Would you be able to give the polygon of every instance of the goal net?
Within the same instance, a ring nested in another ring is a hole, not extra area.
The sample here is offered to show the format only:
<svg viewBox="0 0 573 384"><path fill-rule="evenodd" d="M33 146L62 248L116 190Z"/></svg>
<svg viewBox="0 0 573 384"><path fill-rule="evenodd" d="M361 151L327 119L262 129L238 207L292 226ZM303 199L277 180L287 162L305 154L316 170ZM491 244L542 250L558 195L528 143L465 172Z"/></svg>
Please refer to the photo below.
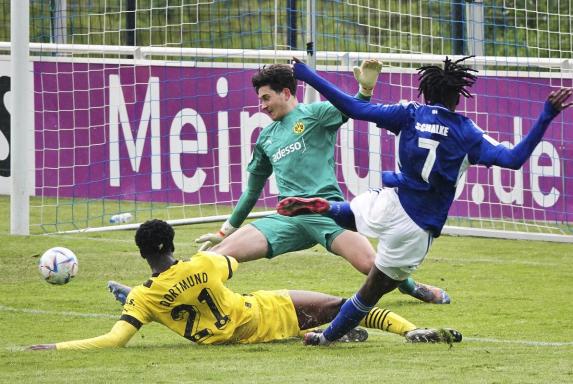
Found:
<svg viewBox="0 0 573 384"><path fill-rule="evenodd" d="M444 61L445 56L476 55L467 62L480 71L471 99L462 100L458 111L470 117L494 138L512 147L532 127L551 88L571 86L573 39L570 20L571 5L560 2L497 1L493 2L327 0L163 1L154 0L90 2L55 0L50 8L32 1L30 16L34 125L33 161L34 172L30 214L31 233L126 228L109 222L115 214L131 213L134 225L153 216L180 223L224 220L246 187L248 162L259 131L272 120L261 111L249 78L264 64L287 63L293 55L309 61L330 80L352 95L358 90L351 68L365 58L379 58L385 64L371 102L392 103L402 100L418 100L416 67ZM464 234L571 241L573 202L573 125L568 112L556 118L526 164L517 171L472 166L459 184L446 232ZM348 200L369 187L380 187L380 170L395 169L395 136L366 122L349 121L340 131L336 154L339 183ZM263 215L275 208L277 188L271 176L255 210ZM302 102L304 90L300 83L298 98Z"/></svg>

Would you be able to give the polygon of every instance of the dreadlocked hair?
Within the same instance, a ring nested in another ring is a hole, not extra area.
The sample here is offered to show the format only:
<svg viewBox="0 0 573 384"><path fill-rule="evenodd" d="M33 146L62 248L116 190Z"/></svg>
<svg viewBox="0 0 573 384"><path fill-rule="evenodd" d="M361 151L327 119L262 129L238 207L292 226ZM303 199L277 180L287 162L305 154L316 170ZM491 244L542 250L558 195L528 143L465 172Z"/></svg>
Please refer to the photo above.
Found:
<svg viewBox="0 0 573 384"><path fill-rule="evenodd" d="M174 247L173 241L175 233L171 225L164 221L158 219L154 219L141 224L135 235L135 240L136 244L140 250L141 255L146 258L156 255L162 255L173 252L175 248Z"/></svg>
<svg viewBox="0 0 573 384"><path fill-rule="evenodd" d="M447 55L444 64L444 68L434 65L423 66L417 69L420 76L419 81L419 97L422 93L426 102L430 104L439 103L449 106L456 106L459 101L459 96L462 95L467 98L473 97L466 88L472 86L478 78L470 72L479 72L465 65L459 65L462 61L475 56L467 56L453 62Z"/></svg>

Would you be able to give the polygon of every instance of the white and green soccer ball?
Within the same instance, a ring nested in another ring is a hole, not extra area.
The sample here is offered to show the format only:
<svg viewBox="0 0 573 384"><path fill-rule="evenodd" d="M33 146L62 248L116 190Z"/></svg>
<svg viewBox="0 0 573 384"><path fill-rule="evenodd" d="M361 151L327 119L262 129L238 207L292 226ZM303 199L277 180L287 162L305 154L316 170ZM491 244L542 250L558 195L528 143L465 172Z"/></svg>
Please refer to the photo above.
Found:
<svg viewBox="0 0 573 384"><path fill-rule="evenodd" d="M66 284L78 273L78 261L76 255L69 249L62 247L55 247L47 250L41 257L39 263L39 269L41 274L46 281L51 284L61 285Z"/></svg>

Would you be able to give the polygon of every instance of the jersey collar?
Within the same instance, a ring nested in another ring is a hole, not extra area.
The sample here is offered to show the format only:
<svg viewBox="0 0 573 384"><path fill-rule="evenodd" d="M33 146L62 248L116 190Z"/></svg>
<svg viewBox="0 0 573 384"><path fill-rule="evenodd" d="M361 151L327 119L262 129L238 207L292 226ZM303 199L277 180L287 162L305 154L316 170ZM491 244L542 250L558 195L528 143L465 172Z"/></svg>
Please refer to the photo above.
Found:
<svg viewBox="0 0 573 384"><path fill-rule="evenodd" d="M159 273L154 273L150 276L155 277L157 277L161 274ZM172 266L177 264L179 261L180 260L175 260L175 261L171 266L172 268Z"/></svg>

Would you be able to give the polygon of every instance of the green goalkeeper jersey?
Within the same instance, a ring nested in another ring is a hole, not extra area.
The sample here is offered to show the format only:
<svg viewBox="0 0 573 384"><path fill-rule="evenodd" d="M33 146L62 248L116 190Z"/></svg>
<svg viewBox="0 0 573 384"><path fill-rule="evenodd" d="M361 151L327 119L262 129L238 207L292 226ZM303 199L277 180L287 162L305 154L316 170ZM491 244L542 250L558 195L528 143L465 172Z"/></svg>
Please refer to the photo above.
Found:
<svg viewBox="0 0 573 384"><path fill-rule="evenodd" d="M310 197L320 197L331 200L344 200L335 175L335 164L334 157L338 128L349 119L328 102L321 102L309 104L299 104L280 121L275 121L263 129L256 143L252 158L247 168L250 173L268 178L274 170L280 199L291 196Z"/></svg>

